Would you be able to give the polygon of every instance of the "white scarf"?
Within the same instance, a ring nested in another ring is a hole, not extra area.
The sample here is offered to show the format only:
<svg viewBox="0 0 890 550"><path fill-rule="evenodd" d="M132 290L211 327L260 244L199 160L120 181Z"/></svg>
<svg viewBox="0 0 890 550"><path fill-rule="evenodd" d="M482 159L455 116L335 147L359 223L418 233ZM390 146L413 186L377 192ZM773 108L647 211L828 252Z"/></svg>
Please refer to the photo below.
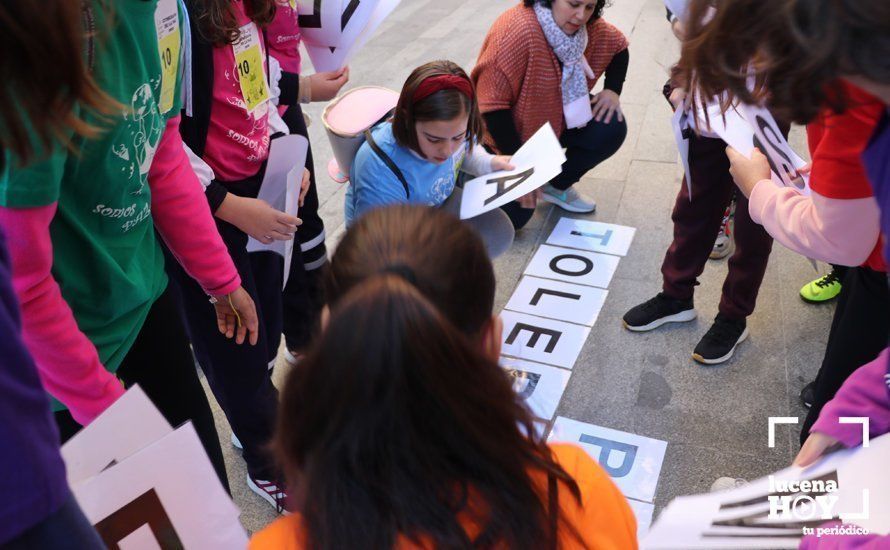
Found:
<svg viewBox="0 0 890 550"><path fill-rule="evenodd" d="M551 10L536 2L534 8L538 20L548 43L562 64L562 77L561 86L564 114L568 128L577 128L585 126L593 117L591 108L587 78L593 79L595 76L584 55L588 40L587 29L584 25L572 35L567 35L555 22Z"/></svg>

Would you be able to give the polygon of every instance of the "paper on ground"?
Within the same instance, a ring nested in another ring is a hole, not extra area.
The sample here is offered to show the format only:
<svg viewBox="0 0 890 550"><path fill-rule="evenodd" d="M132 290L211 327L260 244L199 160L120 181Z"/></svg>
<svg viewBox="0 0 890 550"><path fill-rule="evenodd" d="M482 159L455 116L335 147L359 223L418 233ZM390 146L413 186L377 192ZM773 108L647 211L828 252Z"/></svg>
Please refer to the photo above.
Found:
<svg viewBox="0 0 890 550"><path fill-rule="evenodd" d="M549 421L554 415L567 385L571 372L563 369L507 357L502 357L499 364L512 375L514 391L524 400L537 418Z"/></svg>
<svg viewBox="0 0 890 550"><path fill-rule="evenodd" d="M68 482L72 485L98 474L113 464L121 461L172 432L172 428L140 387L134 386L91 423L80 431L61 448L61 454L66 465Z"/></svg>
<svg viewBox="0 0 890 550"><path fill-rule="evenodd" d="M637 535L638 541L643 539L651 526L654 509L654 504L642 502L634 499L628 499L628 503L633 511L637 524Z"/></svg>
<svg viewBox="0 0 890 550"><path fill-rule="evenodd" d="M504 310L501 315L504 324L502 353L509 356L570 369L574 366L576 360L590 332L591 328Z"/></svg>
<svg viewBox="0 0 890 550"><path fill-rule="evenodd" d="M281 211L296 217L299 212L299 193L308 150L308 140L300 135L287 135L271 141L265 174L257 198L264 201L277 210ZM270 251L281 255L284 259L283 285L286 285L292 253L292 241L282 241L276 240L267 245L249 236L247 246L247 252Z"/></svg>
<svg viewBox="0 0 890 550"><path fill-rule="evenodd" d="M792 496L790 492L773 492L768 476L754 481L740 488L716 493L678 497L670 503L656 520L643 542L642 548L657 549L737 548L797 548L803 531L795 523L807 517L803 515L796 518L770 517L770 504L767 496L772 494ZM847 523L859 525L874 534L883 535L890 534L890 477L882 474L890 462L890 433L870 441L870 447L842 451L828 456L807 469L791 467L771 475L777 480L830 479L836 475L838 502L829 512L840 517ZM822 523L821 509L809 519L818 519L817 524Z"/></svg>
<svg viewBox="0 0 890 550"><path fill-rule="evenodd" d="M548 122L538 130L512 157L510 162L515 168L514 170L494 172L471 180L464 185L460 215L461 219L468 219L499 207L523 196L544 185L559 174L566 159L563 149L551 126Z"/></svg>
<svg viewBox="0 0 890 550"><path fill-rule="evenodd" d="M552 442L566 442L575 444L581 447L604 468L626 497L651 503L654 499L667 445L664 441L581 422L563 417L557 417L548 440Z"/></svg>
<svg viewBox="0 0 890 550"><path fill-rule="evenodd" d="M72 487L73 493L84 513L109 546L118 540L108 540L109 533L116 532L122 539L150 521L170 540L178 540L184 549L246 549L248 539L239 521L239 511L221 485L190 421L154 443L99 474ZM155 503L160 500L160 508L144 503L146 495Z"/></svg>
<svg viewBox="0 0 890 550"><path fill-rule="evenodd" d="M527 267L524 273L528 275L607 289L620 261L618 256L552 246L544 244L540 246Z"/></svg>
<svg viewBox="0 0 890 550"><path fill-rule="evenodd" d="M526 275L522 279L504 309L589 326L593 326L596 321L608 294L607 290L599 288L540 278Z"/></svg>
<svg viewBox="0 0 890 550"><path fill-rule="evenodd" d="M636 229L631 227L579 219L563 217L558 222L547 240L547 244L591 251L595 252L626 257L635 234Z"/></svg>

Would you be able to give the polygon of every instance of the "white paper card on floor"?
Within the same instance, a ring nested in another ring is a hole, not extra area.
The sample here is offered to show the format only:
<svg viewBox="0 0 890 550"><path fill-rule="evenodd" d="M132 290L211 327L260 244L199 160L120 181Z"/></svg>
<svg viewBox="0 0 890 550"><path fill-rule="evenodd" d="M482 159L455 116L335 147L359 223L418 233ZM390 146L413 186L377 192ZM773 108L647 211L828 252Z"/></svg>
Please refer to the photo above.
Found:
<svg viewBox="0 0 890 550"><path fill-rule="evenodd" d="M579 445L607 471L626 497L646 502L653 502L667 444L666 442L638 435L580 422L563 417L557 417L548 439L554 442L567 442Z"/></svg>
<svg viewBox="0 0 890 550"><path fill-rule="evenodd" d="M139 386L134 386L115 402L90 424L82 429L61 448L61 454L65 463L68 482L72 485L98 474L114 463L119 462L174 431L172 428Z"/></svg>
<svg viewBox="0 0 890 550"><path fill-rule="evenodd" d="M563 369L507 357L500 358L500 365L513 377L513 387L517 394L524 399L537 418L549 421L555 413L567 385L571 372Z"/></svg>
<svg viewBox="0 0 890 550"><path fill-rule="evenodd" d="M151 530L153 542L163 548L208 549L244 549L247 545L247 536L239 521L239 511L221 485L191 423L185 425L95 476L72 486L72 491L78 503L107 546L113 548L120 540L128 539L132 548L139 541L139 548L145 548L145 525Z"/></svg>
<svg viewBox="0 0 890 550"><path fill-rule="evenodd" d="M504 309L593 327L609 292L599 288L528 276L524 275Z"/></svg>
<svg viewBox="0 0 890 550"><path fill-rule="evenodd" d="M604 289L608 287L620 260L617 256L602 254L579 250L574 250L546 245L541 245L525 270L525 274L544 278L560 280L583 285L600 287Z"/></svg>
<svg viewBox="0 0 890 550"><path fill-rule="evenodd" d="M547 240L547 244L580 249L626 257L635 234L636 228L593 221L563 217L558 222Z"/></svg>
<svg viewBox="0 0 890 550"><path fill-rule="evenodd" d="M815 528L837 516L852 529L859 527L877 535L890 535L890 477L881 474L890 462L890 434L871 440L869 447L840 451L828 456L806 469L790 467L736 489L700 495L679 497L670 502L653 524L641 547L650 549L699 548L797 548L805 526Z"/></svg>
<svg viewBox="0 0 890 550"><path fill-rule="evenodd" d="M504 325L502 353L508 356L571 369L575 362L590 332L591 328L509 311L503 311L501 315Z"/></svg>
<svg viewBox="0 0 890 550"><path fill-rule="evenodd" d="M628 502L633 512L637 522L637 536L638 540L642 540L647 533L651 525L654 512L654 504L642 502L632 499L628 499Z"/></svg>
<svg viewBox="0 0 890 550"><path fill-rule="evenodd" d="M511 158L511 164L516 168L508 171L498 171L474 179L464 184L460 214L461 219L468 219L499 207L523 196L544 185L559 174L566 159L563 149L551 126L548 122L538 130Z"/></svg>

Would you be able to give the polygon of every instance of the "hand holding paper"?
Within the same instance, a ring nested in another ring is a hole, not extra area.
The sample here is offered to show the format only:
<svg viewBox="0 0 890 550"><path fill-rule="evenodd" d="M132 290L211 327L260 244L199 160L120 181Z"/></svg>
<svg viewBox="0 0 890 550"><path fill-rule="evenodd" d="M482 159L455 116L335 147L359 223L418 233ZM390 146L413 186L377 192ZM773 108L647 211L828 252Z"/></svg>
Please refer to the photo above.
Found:
<svg viewBox="0 0 890 550"><path fill-rule="evenodd" d="M541 187L561 172L561 168L566 158L558 139L549 123L540 128L509 160L514 169L497 171L467 182L464 187L461 208L461 219L469 219L525 196Z"/></svg>
<svg viewBox="0 0 890 550"><path fill-rule="evenodd" d="M730 172L737 186L746 198L750 197L751 193L758 182L762 180L768 180L771 176L771 172L768 160L759 149L755 148L751 154L751 158L746 157L734 149L729 145L725 150L730 162Z"/></svg>

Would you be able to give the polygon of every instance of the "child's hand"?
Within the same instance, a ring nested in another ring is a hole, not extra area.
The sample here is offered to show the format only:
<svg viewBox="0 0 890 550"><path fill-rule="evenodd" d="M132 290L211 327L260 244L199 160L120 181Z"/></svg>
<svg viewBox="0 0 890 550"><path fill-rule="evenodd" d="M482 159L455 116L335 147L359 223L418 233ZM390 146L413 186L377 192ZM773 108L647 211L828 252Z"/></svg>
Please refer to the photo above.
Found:
<svg viewBox="0 0 890 550"><path fill-rule="evenodd" d="M726 147L726 153L730 163L730 172L736 184L745 197L749 198L754 188L759 181L771 179L771 171L769 163L766 157L759 149L755 148L750 159L731 147Z"/></svg>
<svg viewBox="0 0 890 550"><path fill-rule="evenodd" d="M264 244L269 244L276 240L291 240L298 227L303 223L300 219L275 209L262 200L242 197L229 193L216 212L216 216L234 225L250 236Z"/></svg>
<svg viewBox="0 0 890 550"><path fill-rule="evenodd" d="M310 80L312 92L311 97L312 101L328 101L334 98L340 90L349 80L349 68L345 67L335 71L316 73L310 76Z"/></svg>
<svg viewBox="0 0 890 550"><path fill-rule="evenodd" d="M821 457L841 444L836 439L826 434L816 432L812 432L807 439L796 458L794 460L793 464L800 467L805 467L812 464Z"/></svg>
<svg viewBox="0 0 890 550"><path fill-rule="evenodd" d="M309 190L311 183L311 177L310 173L308 169L304 168L303 176L301 184L299 198L298 203L301 208L304 204L304 200Z"/></svg>
<svg viewBox="0 0 890 550"><path fill-rule="evenodd" d="M492 171L499 171L503 170L505 171L514 170L516 167L510 164L511 156L503 155L492 157L491 164Z"/></svg>
<svg viewBox="0 0 890 550"><path fill-rule="evenodd" d="M214 307L216 311L218 330L228 338L235 338L237 344L242 344L247 336L251 345L256 345L258 338L258 320L255 303L243 287L240 287L229 295L215 297Z"/></svg>

